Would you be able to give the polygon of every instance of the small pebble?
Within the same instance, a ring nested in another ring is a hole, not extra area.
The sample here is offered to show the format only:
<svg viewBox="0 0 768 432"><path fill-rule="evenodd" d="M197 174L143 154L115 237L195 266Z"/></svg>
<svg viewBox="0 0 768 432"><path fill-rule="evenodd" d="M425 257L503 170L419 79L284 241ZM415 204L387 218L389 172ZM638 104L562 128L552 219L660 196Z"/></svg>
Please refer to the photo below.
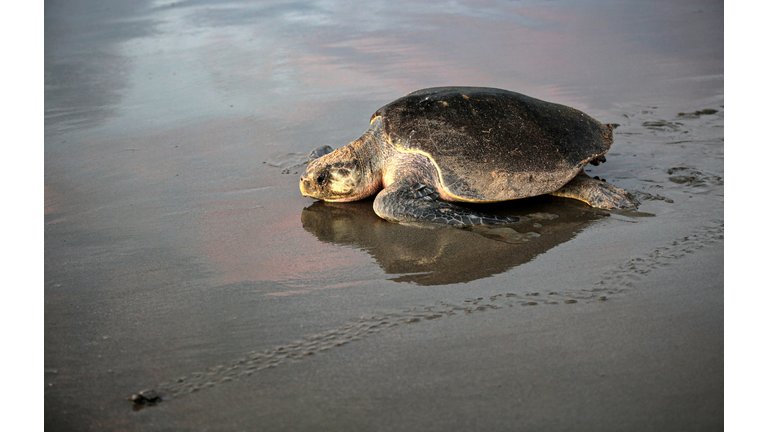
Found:
<svg viewBox="0 0 768 432"><path fill-rule="evenodd" d="M147 405L152 405L161 401L161 397L156 391L152 390L145 390L131 396L130 400L135 404L142 405L149 404Z"/></svg>

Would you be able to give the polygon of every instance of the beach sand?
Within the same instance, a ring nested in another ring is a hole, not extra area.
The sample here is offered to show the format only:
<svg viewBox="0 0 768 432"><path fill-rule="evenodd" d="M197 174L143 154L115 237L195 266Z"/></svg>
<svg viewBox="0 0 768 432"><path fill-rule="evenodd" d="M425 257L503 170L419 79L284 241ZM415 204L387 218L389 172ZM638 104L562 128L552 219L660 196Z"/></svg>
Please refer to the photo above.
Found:
<svg viewBox="0 0 768 432"><path fill-rule="evenodd" d="M322 3L109 2L46 6L45 265L45 430L325 430L706 431L723 429L724 370L724 131L722 2L695 2L682 5L593 2L451 4L447 6L390 2L386 6ZM436 85L493 86L576 107L617 129L606 162L588 172L632 192L642 202L638 213L608 213L565 198L541 197L490 206L487 211L540 218L502 230L422 229L384 222L373 214L370 200L346 204L317 203L300 195L297 182L309 151L321 145L343 146L366 130L369 117L380 106L408 92ZM151 406L133 404L128 397L152 388L163 400Z"/></svg>

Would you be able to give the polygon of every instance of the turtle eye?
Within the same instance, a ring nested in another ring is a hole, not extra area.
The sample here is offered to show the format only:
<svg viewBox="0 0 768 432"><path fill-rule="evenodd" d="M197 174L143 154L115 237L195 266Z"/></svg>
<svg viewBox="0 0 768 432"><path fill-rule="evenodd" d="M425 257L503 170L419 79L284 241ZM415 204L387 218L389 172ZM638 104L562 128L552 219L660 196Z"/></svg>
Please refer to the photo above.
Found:
<svg viewBox="0 0 768 432"><path fill-rule="evenodd" d="M329 174L325 171L321 171L323 172L319 173L316 179L318 185L322 185L325 181L327 178L327 174Z"/></svg>

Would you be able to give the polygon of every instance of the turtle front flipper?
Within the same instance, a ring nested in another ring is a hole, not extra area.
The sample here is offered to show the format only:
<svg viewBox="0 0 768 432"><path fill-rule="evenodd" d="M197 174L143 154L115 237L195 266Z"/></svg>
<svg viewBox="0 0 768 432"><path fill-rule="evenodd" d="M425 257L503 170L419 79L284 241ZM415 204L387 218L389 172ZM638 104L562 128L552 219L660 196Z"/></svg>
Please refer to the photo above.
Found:
<svg viewBox="0 0 768 432"><path fill-rule="evenodd" d="M327 145L325 145L315 149L309 154L308 159L308 163L313 161L323 156L332 152L333 148Z"/></svg>
<svg viewBox="0 0 768 432"><path fill-rule="evenodd" d="M434 187L420 183L392 184L379 193L374 202L374 210L381 218L394 222L429 222L460 227L479 225L509 224L519 221L518 217L504 217L484 214L475 212L439 199L439 193Z"/></svg>
<svg viewBox="0 0 768 432"><path fill-rule="evenodd" d="M576 199L585 202L593 207L609 210L619 209L620 210L636 210L640 203L632 194L622 189L600 180L592 178L583 171L561 188L549 194L556 196Z"/></svg>

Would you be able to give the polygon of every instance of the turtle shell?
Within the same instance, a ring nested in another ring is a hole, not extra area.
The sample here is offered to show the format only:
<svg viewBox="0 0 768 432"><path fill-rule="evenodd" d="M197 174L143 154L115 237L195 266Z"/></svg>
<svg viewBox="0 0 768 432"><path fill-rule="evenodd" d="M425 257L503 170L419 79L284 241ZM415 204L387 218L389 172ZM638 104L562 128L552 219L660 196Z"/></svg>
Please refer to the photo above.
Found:
<svg viewBox="0 0 768 432"><path fill-rule="evenodd" d="M605 154L612 144L612 127L599 122L580 111L563 105L543 101L517 93L499 89L468 87L441 87L421 90L411 93L380 108L372 117L371 122L380 115L385 138L399 151L423 154L430 158L436 167L444 190L455 199L461 201L501 201L550 193L560 188L578 174L587 163Z"/></svg>

